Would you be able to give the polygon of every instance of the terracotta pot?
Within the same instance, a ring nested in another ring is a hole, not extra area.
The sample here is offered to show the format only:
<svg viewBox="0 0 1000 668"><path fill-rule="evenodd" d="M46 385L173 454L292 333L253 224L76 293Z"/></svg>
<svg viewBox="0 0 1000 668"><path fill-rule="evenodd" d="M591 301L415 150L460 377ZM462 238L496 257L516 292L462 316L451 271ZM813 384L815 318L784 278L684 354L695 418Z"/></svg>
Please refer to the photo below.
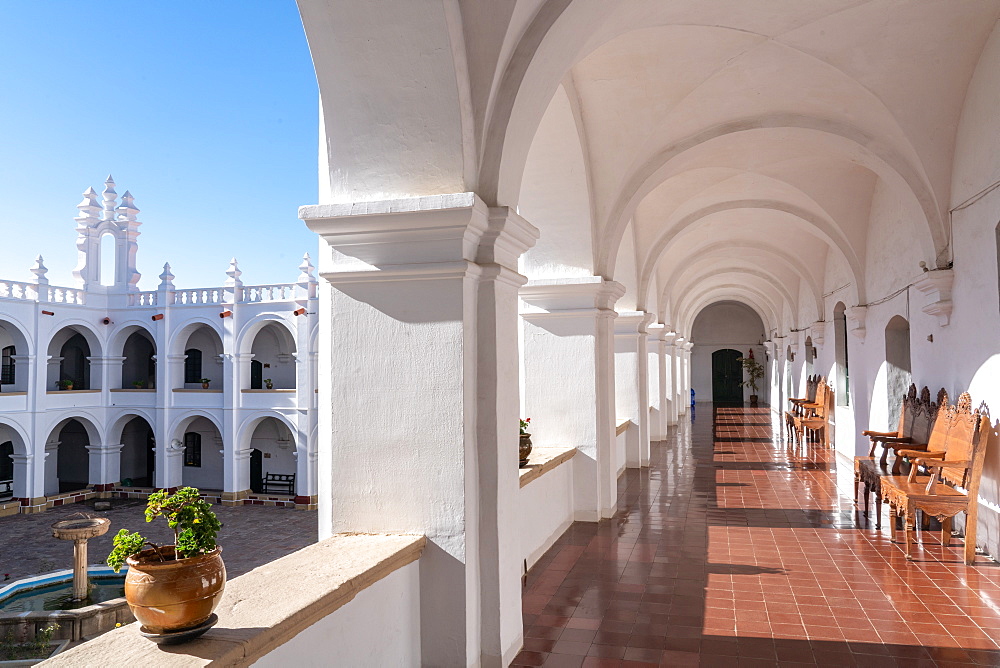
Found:
<svg viewBox="0 0 1000 668"><path fill-rule="evenodd" d="M210 385L209 383L202 383L202 388L207 390L208 388L209 390Z"/></svg>
<svg viewBox="0 0 1000 668"><path fill-rule="evenodd" d="M520 434L519 452L520 466L521 467L527 466L529 454L532 450L531 434Z"/></svg>
<svg viewBox="0 0 1000 668"><path fill-rule="evenodd" d="M750 402L751 406L756 406L758 403L758 395L750 395Z"/></svg>
<svg viewBox="0 0 1000 668"><path fill-rule="evenodd" d="M159 561L153 549L147 549L127 559L129 567L125 581L125 597L135 617L148 633L167 633L197 626L208 620L223 595L226 578L226 571L221 555L222 548L218 547L213 551L201 556L177 560ZM165 557L173 555L173 546L160 548Z"/></svg>

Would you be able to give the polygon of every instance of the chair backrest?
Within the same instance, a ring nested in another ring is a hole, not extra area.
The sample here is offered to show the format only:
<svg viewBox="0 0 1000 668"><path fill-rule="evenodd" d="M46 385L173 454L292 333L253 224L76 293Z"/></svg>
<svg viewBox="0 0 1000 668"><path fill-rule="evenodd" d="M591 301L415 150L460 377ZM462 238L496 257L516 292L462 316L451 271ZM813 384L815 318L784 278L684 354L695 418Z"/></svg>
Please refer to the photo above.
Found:
<svg viewBox="0 0 1000 668"><path fill-rule="evenodd" d="M971 406L972 402L970 394L966 392L960 396L957 404L950 408L950 424L945 452L945 459L951 461L972 461L977 443L979 438L981 411L985 411L988 419L988 410L984 405L979 409L974 411ZM955 485L965 487L968 469L946 468L942 472L942 479Z"/></svg>
<svg viewBox="0 0 1000 668"><path fill-rule="evenodd" d="M921 391L919 396L914 403L912 426L908 435L913 443L928 443L938 410L938 404L930 401L929 389L925 386ZM947 395L943 389L938 394L939 398L943 396L946 405L947 401Z"/></svg>
<svg viewBox="0 0 1000 668"><path fill-rule="evenodd" d="M937 408L936 415L927 443L927 452L945 452L948 445L948 437L954 414L954 407L949 404L949 400L946 392L942 389L938 394Z"/></svg>
<svg viewBox="0 0 1000 668"><path fill-rule="evenodd" d="M973 450L971 460L972 465L968 470L961 484L967 490L970 500L970 507L974 506L978 509L978 491L987 452L990 447L996 448L997 435L991 420L989 410L985 403L982 403L976 413L978 417L976 429L973 439ZM977 512L970 512L966 518L971 522L976 522Z"/></svg>
<svg viewBox="0 0 1000 668"><path fill-rule="evenodd" d="M822 418L827 418L834 412L834 407L835 393L827 382L825 378L820 377L817 384L817 389L815 402L818 406L815 411L816 416Z"/></svg>
<svg viewBox="0 0 1000 668"><path fill-rule="evenodd" d="M806 400L811 403L816 403L816 400L819 375L811 375L807 377L806 390Z"/></svg>

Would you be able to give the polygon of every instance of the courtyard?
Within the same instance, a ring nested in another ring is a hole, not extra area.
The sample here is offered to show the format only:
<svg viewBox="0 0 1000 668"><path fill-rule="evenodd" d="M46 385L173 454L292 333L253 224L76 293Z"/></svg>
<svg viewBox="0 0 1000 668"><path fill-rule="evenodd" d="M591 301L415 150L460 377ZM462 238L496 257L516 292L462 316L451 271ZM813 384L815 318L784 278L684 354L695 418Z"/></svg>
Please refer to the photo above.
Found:
<svg viewBox="0 0 1000 668"><path fill-rule="evenodd" d="M72 568L73 543L52 538L50 527L55 522L83 514L110 518L112 526L106 535L88 541L88 562L101 565L111 549L113 536L122 528L140 532L149 540L157 544L169 544L173 542L171 533L165 522L160 520L147 524L144 518L145 501L135 499L113 499L111 511L95 511L92 501L58 507L42 513L16 515L0 518L0 580L12 580L47 572ZM317 512L261 506L244 506L230 507L215 505L213 509L223 524L217 540L223 547L223 555L229 579L318 541Z"/></svg>

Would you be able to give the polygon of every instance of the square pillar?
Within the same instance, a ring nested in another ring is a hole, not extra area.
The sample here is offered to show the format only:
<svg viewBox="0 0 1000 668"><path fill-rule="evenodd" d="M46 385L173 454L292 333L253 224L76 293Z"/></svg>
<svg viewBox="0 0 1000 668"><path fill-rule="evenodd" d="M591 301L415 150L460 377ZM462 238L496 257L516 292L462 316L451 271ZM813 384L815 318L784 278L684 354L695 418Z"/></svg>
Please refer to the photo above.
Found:
<svg viewBox="0 0 1000 668"><path fill-rule="evenodd" d="M506 207L488 208L473 192L388 201L301 207L300 216L320 237L321 298L326 316L320 321L319 420L319 514L321 538L343 531L421 533L429 540L420 562L421 665L507 666L522 645L518 524L518 427L517 289L525 281L516 271L518 257L538 239L538 231Z"/></svg>
<svg viewBox="0 0 1000 668"><path fill-rule="evenodd" d="M615 400L616 424L627 419L635 424L626 431L626 467L637 468L650 465L650 435L649 386L647 352L647 329L654 316L641 311L619 313L615 320Z"/></svg>
<svg viewBox="0 0 1000 668"><path fill-rule="evenodd" d="M109 490L121 480L120 471L121 452L124 446L120 444L101 444L86 446L89 455L88 459L89 465L89 483L97 492L104 492Z"/></svg>
<svg viewBox="0 0 1000 668"><path fill-rule="evenodd" d="M593 521L613 516L617 508L617 479L613 455L616 430L614 348L614 304L624 293L623 285L598 277L531 281L519 294L526 307L522 314L524 323L525 415L532 418L533 442L541 446L570 445L579 448L574 460L574 503L576 520Z"/></svg>
<svg viewBox="0 0 1000 668"><path fill-rule="evenodd" d="M647 327L647 366L649 415L650 423L649 429L651 441L660 441L666 439L669 421L669 379L667 375L668 365L667 349L664 340L665 326L661 324L652 324Z"/></svg>

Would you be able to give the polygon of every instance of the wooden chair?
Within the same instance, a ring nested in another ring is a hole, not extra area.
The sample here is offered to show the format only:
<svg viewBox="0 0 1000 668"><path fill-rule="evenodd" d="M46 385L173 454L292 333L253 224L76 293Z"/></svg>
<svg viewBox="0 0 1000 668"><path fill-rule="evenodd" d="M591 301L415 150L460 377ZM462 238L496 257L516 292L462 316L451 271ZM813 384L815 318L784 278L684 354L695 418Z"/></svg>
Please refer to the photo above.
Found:
<svg viewBox="0 0 1000 668"><path fill-rule="evenodd" d="M915 385L911 385L902 402L899 426L895 432L879 432L868 430L861 433L870 437L871 447L867 456L855 456L854 461L855 485L855 505L859 500L860 488L864 486L864 516L869 517L870 498L873 493L876 499L876 528L881 528L881 478L892 473L888 468L887 455L890 449L897 453L893 468L895 472L903 458L898 454L898 449L941 451L944 447L949 424L945 419L938 423L939 408L948 406L947 393L942 389L938 394L936 403L930 402L928 388L924 386L918 399ZM875 452L877 445L883 446L882 458L876 463Z"/></svg>
<svg viewBox="0 0 1000 668"><path fill-rule="evenodd" d="M830 421L835 410L835 393L825 379L821 377L818 382L815 403L807 403L802 405L806 415L795 419L796 436L800 443L805 438L814 438L818 440L826 447L830 447L831 442L830 433Z"/></svg>
<svg viewBox="0 0 1000 668"><path fill-rule="evenodd" d="M994 438L988 410L984 403L977 411L971 411L971 399L968 393L963 393L956 406L947 408L945 420L949 423L944 451L900 450L901 455L911 458L914 465L907 476L889 476L882 478L881 483L884 496L889 505L892 522L893 540L897 541L896 516L902 517L906 559L912 559L912 533L917 510L937 518L941 523L941 542L943 547L950 546L952 519L960 512L966 512L966 524L964 558L966 564L974 564L975 558L978 505L978 491L987 449ZM919 475L919 467L925 467L929 475Z"/></svg>
<svg viewBox="0 0 1000 668"><path fill-rule="evenodd" d="M806 397L800 398L789 398L788 401L792 404L792 408L784 413L786 430L788 438L792 439L795 433L796 427L795 419L804 415L803 405L815 403L816 399L816 394L820 376L818 375L811 375L807 378L806 389Z"/></svg>

